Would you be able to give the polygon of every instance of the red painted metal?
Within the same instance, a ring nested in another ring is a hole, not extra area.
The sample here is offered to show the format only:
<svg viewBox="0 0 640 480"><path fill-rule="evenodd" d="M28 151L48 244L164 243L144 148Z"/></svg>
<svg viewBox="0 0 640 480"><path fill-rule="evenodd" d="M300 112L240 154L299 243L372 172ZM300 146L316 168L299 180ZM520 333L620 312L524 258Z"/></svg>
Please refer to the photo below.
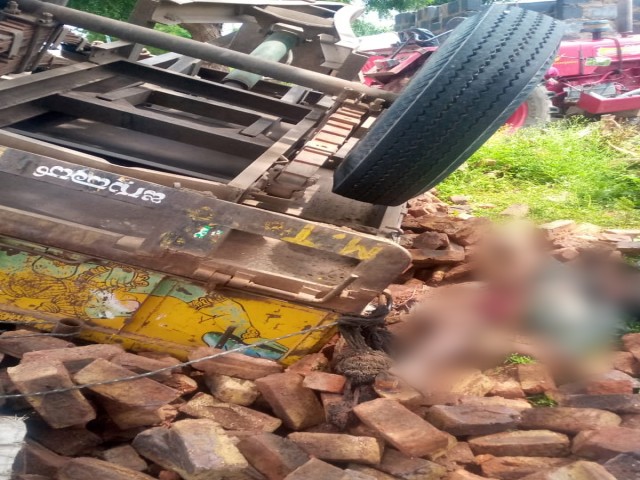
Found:
<svg viewBox="0 0 640 480"><path fill-rule="evenodd" d="M577 106L592 114L606 114L629 110L636 110L640 109L640 96L620 97L607 98L594 93L590 93L582 92L579 101L577 102Z"/></svg>
<svg viewBox="0 0 640 480"><path fill-rule="evenodd" d="M572 107L576 107L590 114L614 113L621 111L637 109L640 97L619 97L624 93L640 88L640 35L596 39L588 39L562 42L552 67L547 72L545 76L546 88L555 94L551 100L562 114ZM397 47L393 46L370 52L371 57L362 70L361 79L366 85L397 92L406 85L418 67L422 65L436 48L432 47L422 48L415 45L406 45L394 58L389 59ZM507 122L512 128L518 128L524 125L528 108L523 104Z"/></svg>
<svg viewBox="0 0 640 480"><path fill-rule="evenodd" d="M516 110L506 122L506 125L510 127L512 130L516 130L524 126L529 112L528 104L525 102Z"/></svg>

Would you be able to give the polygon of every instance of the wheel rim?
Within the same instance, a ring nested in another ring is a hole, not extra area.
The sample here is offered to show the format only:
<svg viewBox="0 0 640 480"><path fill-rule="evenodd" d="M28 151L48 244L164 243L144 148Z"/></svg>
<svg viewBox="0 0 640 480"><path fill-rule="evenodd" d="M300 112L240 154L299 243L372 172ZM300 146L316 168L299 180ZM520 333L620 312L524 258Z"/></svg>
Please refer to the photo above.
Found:
<svg viewBox="0 0 640 480"><path fill-rule="evenodd" d="M509 118L506 123L510 130L517 130L524 126L529 113L527 102L524 102Z"/></svg>

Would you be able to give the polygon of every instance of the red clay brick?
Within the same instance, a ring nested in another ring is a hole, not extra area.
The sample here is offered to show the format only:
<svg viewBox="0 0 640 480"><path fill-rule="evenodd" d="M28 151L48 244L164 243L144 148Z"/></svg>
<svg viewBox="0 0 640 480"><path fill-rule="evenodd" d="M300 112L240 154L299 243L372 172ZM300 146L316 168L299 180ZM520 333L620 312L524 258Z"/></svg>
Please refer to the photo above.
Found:
<svg viewBox="0 0 640 480"><path fill-rule="evenodd" d="M363 423L378 432L390 443L403 453L410 456L425 456L447 447L448 443L448 436L402 405L392 400L384 399L378 399L369 402L363 403L354 407L354 412Z"/></svg>
<svg viewBox="0 0 640 480"><path fill-rule="evenodd" d="M331 393L342 393L347 379L344 376L322 372L315 372L311 372L307 374L303 382L304 387L319 391Z"/></svg>
<svg viewBox="0 0 640 480"><path fill-rule="evenodd" d="M293 430L301 430L324 422L325 416L323 407L313 391L303 386L303 377L294 373L279 373L255 380L260 392L269 404L278 418L282 420L285 426Z"/></svg>
<svg viewBox="0 0 640 480"><path fill-rule="evenodd" d="M29 403L52 428L63 428L73 426L81 426L96 418L96 413L91 405L77 389L62 393L55 393L42 396L25 397ZM74 385L69 374L61 362L29 362L8 369L9 376L16 388L22 393L38 392L73 387Z"/></svg>

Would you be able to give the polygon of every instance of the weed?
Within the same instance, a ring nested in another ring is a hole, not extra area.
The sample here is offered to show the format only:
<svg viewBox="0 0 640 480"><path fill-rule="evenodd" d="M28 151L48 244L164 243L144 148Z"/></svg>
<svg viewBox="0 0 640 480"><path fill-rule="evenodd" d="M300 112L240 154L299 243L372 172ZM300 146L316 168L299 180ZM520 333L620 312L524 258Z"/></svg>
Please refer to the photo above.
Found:
<svg viewBox="0 0 640 480"><path fill-rule="evenodd" d="M638 321L633 321L631 320L626 323L623 333L623 334L636 333L640 333L640 322Z"/></svg>
<svg viewBox="0 0 640 480"><path fill-rule="evenodd" d="M566 218L600 225L604 227L640 227L640 178L637 160L640 156L640 136L635 127L626 126L612 132L606 130L597 123L588 123L583 120L570 119L552 123L546 127L522 129L514 133L503 131L497 133L460 168L437 187L441 198L463 194L470 197L473 204L492 204L496 207L489 209L475 208L472 212L478 216L499 217L499 212L513 203L526 203L530 208L530 216L533 220L543 222Z"/></svg>
<svg viewBox="0 0 640 480"><path fill-rule="evenodd" d="M537 394L539 395L534 395L527 397L528 402L535 407L553 407L557 406L557 402L549 397L545 394Z"/></svg>
<svg viewBox="0 0 640 480"><path fill-rule="evenodd" d="M511 353L513 354L508 355L503 364L529 364L536 363L536 360L529 356L516 353Z"/></svg>

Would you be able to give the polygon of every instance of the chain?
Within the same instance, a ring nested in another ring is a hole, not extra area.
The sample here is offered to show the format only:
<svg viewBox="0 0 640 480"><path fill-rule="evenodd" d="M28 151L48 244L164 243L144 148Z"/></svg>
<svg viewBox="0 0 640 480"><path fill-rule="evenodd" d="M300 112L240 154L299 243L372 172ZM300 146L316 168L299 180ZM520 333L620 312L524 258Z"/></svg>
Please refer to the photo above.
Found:
<svg viewBox="0 0 640 480"><path fill-rule="evenodd" d="M195 364L204 361L213 359L234 353L244 351L253 348L270 344L270 343L286 339L303 334L306 334L327 329L336 326L339 322L333 322L328 324L310 328L288 334L275 338L266 340L249 345L245 345L229 350L206 356L193 360L186 361L178 364L143 373L120 378L62 388L45 391L15 394L0 395L0 400L18 398L42 396L59 393L63 393L123 382L149 377L160 373Z"/></svg>

